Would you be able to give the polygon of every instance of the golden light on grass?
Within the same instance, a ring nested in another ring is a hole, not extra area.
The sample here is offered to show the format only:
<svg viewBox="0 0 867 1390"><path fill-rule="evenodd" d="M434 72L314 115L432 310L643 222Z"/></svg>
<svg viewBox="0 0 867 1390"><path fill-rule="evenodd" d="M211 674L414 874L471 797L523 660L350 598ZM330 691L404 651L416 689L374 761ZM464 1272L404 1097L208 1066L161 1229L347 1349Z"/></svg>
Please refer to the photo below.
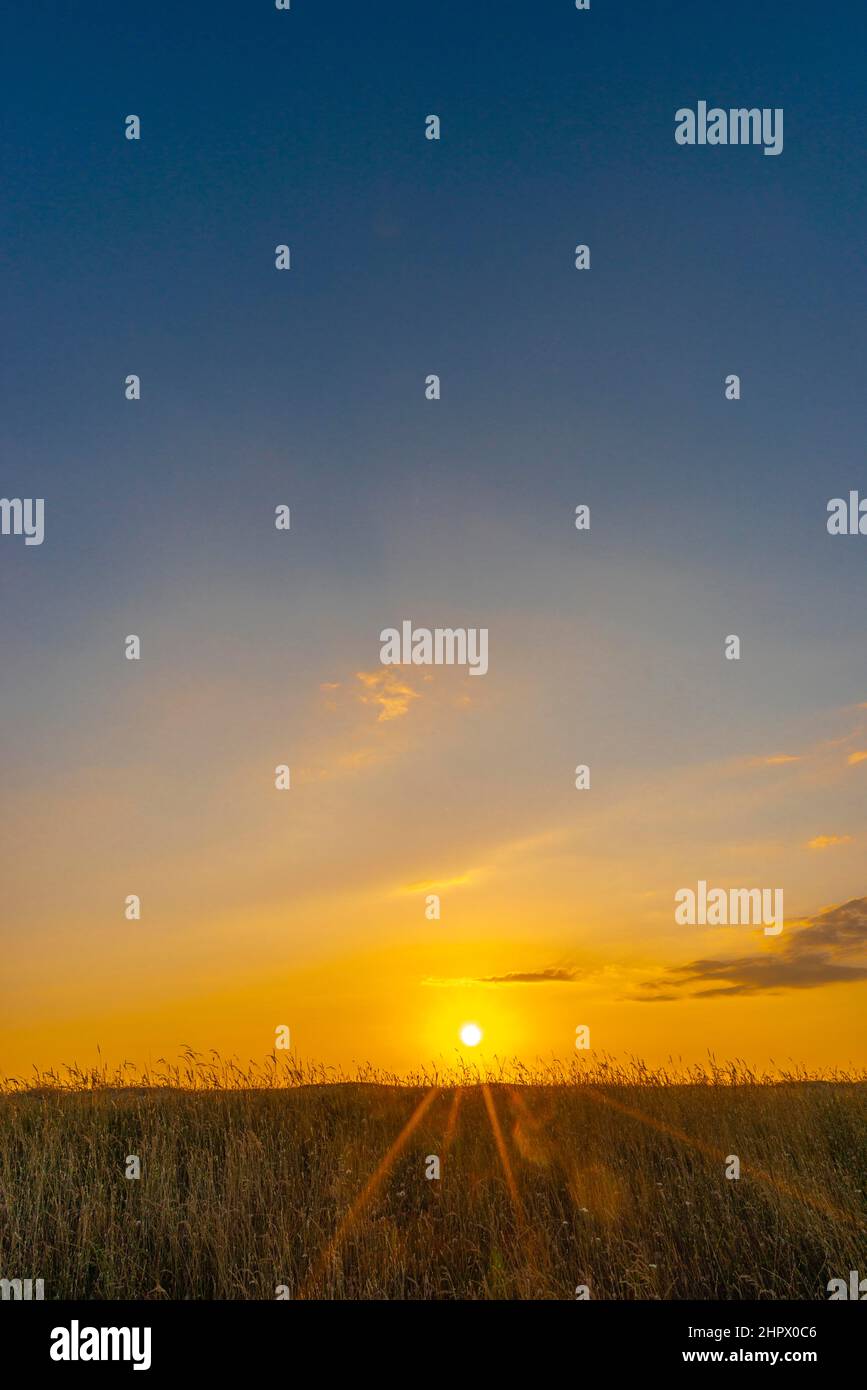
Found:
<svg viewBox="0 0 867 1390"><path fill-rule="evenodd" d="M483 1035L481 1028L475 1022L467 1022L461 1027L459 1036L463 1044L468 1047L475 1047L481 1042Z"/></svg>
<svg viewBox="0 0 867 1390"><path fill-rule="evenodd" d="M855 1185L861 1163L865 1073L753 1072L742 1063L657 1071L638 1061L552 1064L482 1079L464 1058L457 1071L400 1078L365 1068L353 1075L277 1053L261 1067L190 1050L155 1073L128 1067L34 1073L31 1084L0 1078L0 1171L15 1224L0 1222L0 1268L38 1269L63 1298L274 1299L311 1299L567 1299L574 1296L576 1259L592 1261L595 1292L617 1300L708 1297L821 1298L825 1270L846 1270L864 1230L863 1195ZM147 1220L119 1223L111 1186L119 1181L114 1132L148 1136L160 1161L150 1164L146 1208L138 1191L126 1197ZM720 1191L733 1133L743 1145L745 1192ZM488 1042L510 1034L484 1000ZM785 1261L767 1260L769 1228L790 1253ZM426 1163L447 1154L442 1183L427 1182ZM58 1241L58 1218L88 1236ZM65 1163L68 1153L88 1153L88 1164ZM439 1036L460 1034L459 1014Z"/></svg>

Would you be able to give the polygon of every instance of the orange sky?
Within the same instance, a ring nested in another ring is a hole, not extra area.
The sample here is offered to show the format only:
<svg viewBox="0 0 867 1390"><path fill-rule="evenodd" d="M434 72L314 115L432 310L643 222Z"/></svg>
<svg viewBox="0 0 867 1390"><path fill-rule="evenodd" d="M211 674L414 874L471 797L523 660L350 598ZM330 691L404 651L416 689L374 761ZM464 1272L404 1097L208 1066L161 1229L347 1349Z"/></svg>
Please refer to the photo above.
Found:
<svg viewBox="0 0 867 1390"><path fill-rule="evenodd" d="M838 908L863 892L867 707L816 711L758 745L754 736L727 758L655 758L652 749L593 757L590 791L573 788L579 743L552 747L545 739L546 683L514 662L474 681L462 670L334 666L293 685L291 739L274 735L284 716L230 667L219 684L172 678L169 658L161 669L121 670L76 729L80 761L45 781L23 778L14 786L9 888L17 925L5 948L2 1071L96 1057L147 1064L189 1045L260 1060L271 1050L277 1025L289 1025L295 1054L350 1068L356 1060L399 1070L462 1053L457 1030L469 1018L482 1026L484 1057L570 1058L577 1025L589 1025L593 1053L633 1053L649 1060L741 1057L761 1065L793 1059L811 1066L867 1065L862 904L846 917ZM785 892L786 926L776 939L753 927L681 927L674 921L674 893L700 879L721 887L780 886ZM291 791L275 791L273 768L285 760L292 768ZM131 892L141 897L141 921L124 920L124 901ZM424 908L432 892L441 898L441 918L429 921Z"/></svg>

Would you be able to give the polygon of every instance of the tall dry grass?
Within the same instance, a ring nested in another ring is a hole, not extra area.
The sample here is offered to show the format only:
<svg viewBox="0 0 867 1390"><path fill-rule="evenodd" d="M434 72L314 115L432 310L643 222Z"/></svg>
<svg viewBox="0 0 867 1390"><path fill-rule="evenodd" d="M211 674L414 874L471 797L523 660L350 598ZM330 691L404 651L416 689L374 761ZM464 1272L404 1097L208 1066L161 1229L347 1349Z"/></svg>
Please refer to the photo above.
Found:
<svg viewBox="0 0 867 1390"><path fill-rule="evenodd" d="M654 1071L637 1062L526 1068L496 1064L491 1073L434 1069L400 1080L365 1069L351 1079L274 1057L261 1069L191 1053L148 1074L71 1069L6 1083L0 1096L0 1277L45 1278L46 1298L272 1299L280 1285L294 1298L408 1299L569 1298L585 1283L594 1298L825 1298L828 1279L867 1268L867 1082L860 1076L756 1075L740 1064ZM125 1178L126 1157L141 1157L142 1178ZM740 1180L724 1177L728 1155L741 1158ZM440 1157L441 1179L424 1177L429 1155Z"/></svg>

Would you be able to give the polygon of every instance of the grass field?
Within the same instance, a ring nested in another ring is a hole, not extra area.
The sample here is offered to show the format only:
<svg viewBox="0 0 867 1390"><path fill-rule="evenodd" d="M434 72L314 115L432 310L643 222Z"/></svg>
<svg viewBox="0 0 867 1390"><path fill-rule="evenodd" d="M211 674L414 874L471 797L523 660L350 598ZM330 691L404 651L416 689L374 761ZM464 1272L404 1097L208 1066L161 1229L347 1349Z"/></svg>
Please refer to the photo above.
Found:
<svg viewBox="0 0 867 1390"><path fill-rule="evenodd" d="M742 1068L712 1068L677 1077L632 1066L553 1069L535 1077L518 1069L507 1079L429 1075L399 1085L370 1076L338 1082L327 1073L274 1066L252 1076L229 1063L205 1062L191 1054L182 1066L134 1080L76 1071L6 1086L0 1097L0 1277L45 1279L45 1297L215 1299L290 1298L367 1299L573 1299L580 1284L596 1299L825 1299L828 1279L867 1269L867 1082L859 1078L760 1080ZM141 1160L141 1178L125 1177L130 1155ZM725 1177L730 1155L740 1158L740 1179ZM440 1159L440 1178L427 1178L431 1155Z"/></svg>

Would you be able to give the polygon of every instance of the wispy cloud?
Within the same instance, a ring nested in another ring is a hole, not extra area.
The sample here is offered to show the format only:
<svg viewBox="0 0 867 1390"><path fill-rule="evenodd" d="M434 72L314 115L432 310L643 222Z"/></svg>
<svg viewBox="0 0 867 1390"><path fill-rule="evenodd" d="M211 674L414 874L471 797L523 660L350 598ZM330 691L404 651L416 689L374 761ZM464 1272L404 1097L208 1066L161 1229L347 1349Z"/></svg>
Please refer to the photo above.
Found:
<svg viewBox="0 0 867 1390"><path fill-rule="evenodd" d="M821 835L813 838L807 844L807 848L820 850L839 845L852 843L852 836L848 835L839 836L837 835Z"/></svg>
<svg viewBox="0 0 867 1390"><path fill-rule="evenodd" d="M468 872L458 875L420 881L405 885L395 890L397 894L402 895L419 894L433 892L446 888L453 888L466 886L473 881L472 875Z"/></svg>
<svg viewBox="0 0 867 1390"><path fill-rule="evenodd" d="M552 967L539 971L524 971L510 972L502 975L483 977L427 977L422 983L429 986L446 987L466 987L556 983L572 983L579 978L577 970L569 968L556 968Z"/></svg>
<svg viewBox="0 0 867 1390"><path fill-rule="evenodd" d="M362 704L376 706L379 710L377 723L387 722L404 716L408 711L412 701L421 698L420 694L392 669L387 667L378 671L368 672L356 672L356 679L363 685L363 692L358 697Z"/></svg>
<svg viewBox="0 0 867 1390"><path fill-rule="evenodd" d="M573 982L576 977L576 973L573 969L549 968L541 971L531 972L511 972L501 976L482 977L478 982L485 984L520 984L562 982Z"/></svg>

